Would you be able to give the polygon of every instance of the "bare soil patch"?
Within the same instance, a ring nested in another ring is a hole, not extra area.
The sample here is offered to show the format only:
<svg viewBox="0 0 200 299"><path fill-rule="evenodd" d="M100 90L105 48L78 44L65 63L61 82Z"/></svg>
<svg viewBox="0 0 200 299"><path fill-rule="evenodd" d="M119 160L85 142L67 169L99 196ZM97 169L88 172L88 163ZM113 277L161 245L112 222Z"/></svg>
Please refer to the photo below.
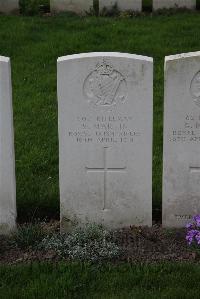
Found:
<svg viewBox="0 0 200 299"><path fill-rule="evenodd" d="M118 261L139 262L180 261L192 261L196 262L200 261L200 254L198 250L194 250L193 247L188 246L185 237L186 229L164 229L159 225L155 225L151 228L145 227L131 227L113 231L113 239L116 244L122 248L122 253L123 253ZM17 247L12 241L12 237L0 236L0 264L13 264L36 261L49 261L56 262L62 259L54 252L35 249L31 247L23 250ZM45 229L47 233L58 233L59 229L59 222L55 221L45 225Z"/></svg>

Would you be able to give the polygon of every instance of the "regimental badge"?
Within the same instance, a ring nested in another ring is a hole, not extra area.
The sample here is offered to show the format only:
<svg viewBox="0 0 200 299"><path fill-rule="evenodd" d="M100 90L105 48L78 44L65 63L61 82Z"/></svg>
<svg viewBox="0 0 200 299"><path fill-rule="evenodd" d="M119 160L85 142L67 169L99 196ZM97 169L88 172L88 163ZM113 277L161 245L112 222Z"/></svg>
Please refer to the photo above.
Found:
<svg viewBox="0 0 200 299"><path fill-rule="evenodd" d="M127 95L127 84L125 78L119 71L115 70L113 66L104 58L102 63L97 63L95 70L90 73L86 79L83 87L84 93L89 102L98 106L108 106L115 105L118 103L124 103L126 99Z"/></svg>
<svg viewBox="0 0 200 299"><path fill-rule="evenodd" d="M198 73L197 72L191 82L190 91L196 105L200 107L200 70Z"/></svg>

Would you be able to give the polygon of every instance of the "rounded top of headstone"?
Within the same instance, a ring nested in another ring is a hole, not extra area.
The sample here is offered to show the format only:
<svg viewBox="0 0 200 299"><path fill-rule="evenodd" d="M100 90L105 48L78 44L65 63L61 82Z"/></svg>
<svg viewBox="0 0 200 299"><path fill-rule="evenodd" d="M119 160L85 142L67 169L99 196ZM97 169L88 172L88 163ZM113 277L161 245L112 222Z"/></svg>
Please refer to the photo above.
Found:
<svg viewBox="0 0 200 299"><path fill-rule="evenodd" d="M0 56L0 62L9 62L10 60L10 58L8 57Z"/></svg>
<svg viewBox="0 0 200 299"><path fill-rule="evenodd" d="M165 62L173 60L185 59L186 58L191 58L200 56L200 51L196 51L196 52L180 53L182 54L170 55L165 57Z"/></svg>
<svg viewBox="0 0 200 299"><path fill-rule="evenodd" d="M57 63L69 60L80 59L84 58L101 57L110 57L125 58L139 60L143 61L152 62L153 64L153 58L145 56L133 54L117 52L93 52L89 53L86 53L76 54L59 57L57 61L59 62Z"/></svg>

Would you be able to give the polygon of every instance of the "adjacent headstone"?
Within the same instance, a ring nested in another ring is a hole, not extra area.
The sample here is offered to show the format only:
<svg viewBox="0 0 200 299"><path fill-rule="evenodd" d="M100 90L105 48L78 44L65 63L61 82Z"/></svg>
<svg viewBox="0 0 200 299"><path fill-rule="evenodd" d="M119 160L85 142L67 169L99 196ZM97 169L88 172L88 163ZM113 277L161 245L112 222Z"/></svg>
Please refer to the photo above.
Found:
<svg viewBox="0 0 200 299"><path fill-rule="evenodd" d="M86 12L90 12L93 8L93 0L50 0L50 4L51 12L55 13L64 12L70 11L79 14L85 14Z"/></svg>
<svg viewBox="0 0 200 299"><path fill-rule="evenodd" d="M196 0L153 0L153 9L154 11L160 9L162 9L167 8L165 9L174 8L180 8L195 9L196 7Z"/></svg>
<svg viewBox="0 0 200 299"><path fill-rule="evenodd" d="M15 168L13 127L12 97L11 77L10 62L9 58L3 57L0 56L0 141L1 139L0 146L0 234L5 234L9 232L14 229L15 225L16 215L15 174Z"/></svg>
<svg viewBox="0 0 200 299"><path fill-rule="evenodd" d="M171 56L166 57L165 62L165 87L164 122L164 154L163 187L163 225L169 227L182 227L196 214L200 214L200 51L194 53L190 53Z"/></svg>
<svg viewBox="0 0 200 299"><path fill-rule="evenodd" d="M19 11L19 0L0 0L0 13L6 13L4 14L14 13Z"/></svg>
<svg viewBox="0 0 200 299"><path fill-rule="evenodd" d="M59 155L61 211L61 227L65 230L90 222L101 223L110 228L122 227L132 225L146 225L151 226L152 220L152 145L153 59L148 57L119 53L89 53L62 57L58 59L58 92L59 114Z"/></svg>
<svg viewBox="0 0 200 299"><path fill-rule="evenodd" d="M142 11L142 0L99 0L99 11L102 12L104 8L105 9L109 11L110 10L116 5L120 12L121 11L140 11L138 12Z"/></svg>

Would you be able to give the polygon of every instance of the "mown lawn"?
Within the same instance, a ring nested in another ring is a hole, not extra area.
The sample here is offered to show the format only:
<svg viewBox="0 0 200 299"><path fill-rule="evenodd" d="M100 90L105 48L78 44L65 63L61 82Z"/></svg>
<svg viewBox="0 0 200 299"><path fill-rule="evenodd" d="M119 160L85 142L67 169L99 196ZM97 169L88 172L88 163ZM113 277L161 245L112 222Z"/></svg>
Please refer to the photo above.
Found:
<svg viewBox="0 0 200 299"><path fill-rule="evenodd" d="M4 266L0 266L0 297L4 299L25 299L46 298L51 299L68 298L79 298L114 299L118 298L122 299L126 298L137 299L157 299L161 298L172 299L200 299L200 266L192 264L170 264L170 263L154 265L132 265L124 264L116 266L114 265L108 265L68 264L60 263L56 264L40 263L42 264L35 263L30 265Z"/></svg>
<svg viewBox="0 0 200 299"><path fill-rule="evenodd" d="M38 17L0 16L0 54L11 57L12 63L15 136L16 158L17 194L18 215L20 221L30 220L34 217L59 217L58 162L57 106L56 92L56 60L58 56L82 52L101 51L116 51L140 54L154 57L155 64L154 79L154 145L153 168L153 201L154 213L158 214L161 208L162 157L163 99L163 70L164 56L184 52L200 50L200 14L187 12L173 15L141 16L130 19L126 18L101 18L91 17L81 18L74 16Z"/></svg>

